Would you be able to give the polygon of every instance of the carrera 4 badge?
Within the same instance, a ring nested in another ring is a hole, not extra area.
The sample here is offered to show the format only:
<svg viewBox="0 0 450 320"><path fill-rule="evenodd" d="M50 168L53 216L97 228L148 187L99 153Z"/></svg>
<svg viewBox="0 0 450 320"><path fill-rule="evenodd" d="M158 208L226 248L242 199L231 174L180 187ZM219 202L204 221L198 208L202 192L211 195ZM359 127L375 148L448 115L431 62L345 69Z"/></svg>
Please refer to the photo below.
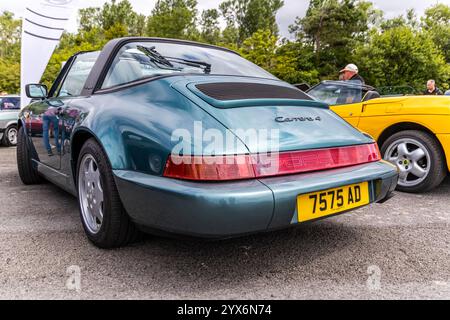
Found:
<svg viewBox="0 0 450 320"><path fill-rule="evenodd" d="M321 117L317 116L318 117L295 117L291 118L279 117L275 118L275 121L280 123L284 123L289 122L287 123L294 122L309 122L320 121L322 120Z"/></svg>

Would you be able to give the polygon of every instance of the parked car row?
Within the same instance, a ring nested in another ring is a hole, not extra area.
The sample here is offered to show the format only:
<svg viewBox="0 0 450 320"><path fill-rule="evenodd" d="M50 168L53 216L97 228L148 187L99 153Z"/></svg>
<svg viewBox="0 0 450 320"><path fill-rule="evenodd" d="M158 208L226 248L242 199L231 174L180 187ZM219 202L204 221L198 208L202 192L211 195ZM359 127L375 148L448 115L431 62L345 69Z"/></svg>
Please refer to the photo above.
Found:
<svg viewBox="0 0 450 320"><path fill-rule="evenodd" d="M186 41L150 38L121 38L109 42L101 52L84 52L75 55L68 60L48 92L44 85L32 84L26 86L28 97L39 100L25 107L19 115L17 159L19 174L25 184L38 184L43 177L78 197L81 221L87 236L97 247L108 248L124 245L140 237L141 232L164 232L211 238L224 238L289 227L347 212L376 202L381 203L389 199L397 185L398 175L396 167L382 160L374 139L353 127L329 109L327 104L319 102L227 49ZM245 137L252 131L277 132L277 153L273 158L270 144ZM217 139L232 139L232 143L216 143L213 152L207 134L198 136L199 126ZM179 130L184 135L183 139L175 135Z"/></svg>
<svg viewBox="0 0 450 320"><path fill-rule="evenodd" d="M15 146L17 143L17 126L18 116L20 109L20 97L16 95L8 95L6 96L0 96L0 144L8 146Z"/></svg>
<svg viewBox="0 0 450 320"><path fill-rule="evenodd" d="M440 184L450 169L450 97L382 96L372 87L349 81L325 81L304 92L282 81L228 49L187 41L152 38L121 38L110 41L100 52L82 52L74 55L66 63L50 89L40 84L26 85L27 96L36 100L19 113L17 160L20 177L25 184L37 184L44 177L78 198L81 220L87 236L95 245L104 248L117 247L134 241L144 232L164 232L211 238L223 238L289 227L344 213L363 206L388 201L396 188L409 192L428 191ZM277 149L274 158L270 143L272 137L263 141L248 138L248 132L277 132ZM221 137L233 137L233 143L216 143ZM211 151L211 136L215 136L215 149ZM211 131L198 136L200 122L201 130Z"/></svg>

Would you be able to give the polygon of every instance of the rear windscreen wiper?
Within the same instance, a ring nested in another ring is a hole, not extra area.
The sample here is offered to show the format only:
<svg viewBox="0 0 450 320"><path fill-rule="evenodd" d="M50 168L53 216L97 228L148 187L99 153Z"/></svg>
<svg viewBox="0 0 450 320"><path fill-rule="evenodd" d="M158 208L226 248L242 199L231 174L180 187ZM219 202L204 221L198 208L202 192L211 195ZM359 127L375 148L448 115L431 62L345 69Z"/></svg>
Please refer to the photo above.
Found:
<svg viewBox="0 0 450 320"><path fill-rule="evenodd" d="M173 57L165 56L161 55L160 53L155 50L155 46L149 47L141 46L137 46L137 49L142 52L154 62L158 64L169 68L175 70L181 70L175 67L170 61L176 62L177 63L187 65L192 67L201 68L205 74L209 74L211 71L211 64L205 62Z"/></svg>
<svg viewBox="0 0 450 320"><path fill-rule="evenodd" d="M153 62L173 70L179 70L179 69L173 66L172 63L165 58L155 50L155 46L149 48L149 47L142 46L138 45L137 49L142 52L148 57L153 61L151 62Z"/></svg>
<svg viewBox="0 0 450 320"><path fill-rule="evenodd" d="M192 60L185 59L173 57L165 56L164 58L175 62L184 64L190 66L194 67L203 68L203 70L205 74L209 74L211 71L211 64L205 62Z"/></svg>

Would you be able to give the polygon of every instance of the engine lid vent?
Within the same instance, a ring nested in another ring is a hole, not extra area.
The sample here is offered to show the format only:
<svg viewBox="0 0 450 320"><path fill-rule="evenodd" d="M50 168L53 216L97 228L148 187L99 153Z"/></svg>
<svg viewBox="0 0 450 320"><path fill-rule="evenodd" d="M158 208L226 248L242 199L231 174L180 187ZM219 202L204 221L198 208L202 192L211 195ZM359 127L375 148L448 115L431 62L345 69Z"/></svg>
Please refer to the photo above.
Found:
<svg viewBox="0 0 450 320"><path fill-rule="evenodd" d="M311 97L298 89L282 86L257 83L221 82L223 83L215 83L197 84L195 87L205 95L217 100L223 101L236 100L259 99L290 99L313 100Z"/></svg>

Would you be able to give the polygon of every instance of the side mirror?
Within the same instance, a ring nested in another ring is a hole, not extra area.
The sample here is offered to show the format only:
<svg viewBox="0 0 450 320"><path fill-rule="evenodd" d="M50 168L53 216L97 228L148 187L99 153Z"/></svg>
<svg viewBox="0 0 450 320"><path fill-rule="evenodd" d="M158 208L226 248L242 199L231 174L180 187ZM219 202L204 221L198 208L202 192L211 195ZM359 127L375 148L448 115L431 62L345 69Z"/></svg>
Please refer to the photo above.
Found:
<svg viewBox="0 0 450 320"><path fill-rule="evenodd" d="M34 99L43 99L47 98L47 88L45 85L39 84L27 84L25 87L27 97Z"/></svg>
<svg viewBox="0 0 450 320"><path fill-rule="evenodd" d="M309 90L311 88L309 84L305 83L300 83L302 84L294 84L295 87L305 92Z"/></svg>

